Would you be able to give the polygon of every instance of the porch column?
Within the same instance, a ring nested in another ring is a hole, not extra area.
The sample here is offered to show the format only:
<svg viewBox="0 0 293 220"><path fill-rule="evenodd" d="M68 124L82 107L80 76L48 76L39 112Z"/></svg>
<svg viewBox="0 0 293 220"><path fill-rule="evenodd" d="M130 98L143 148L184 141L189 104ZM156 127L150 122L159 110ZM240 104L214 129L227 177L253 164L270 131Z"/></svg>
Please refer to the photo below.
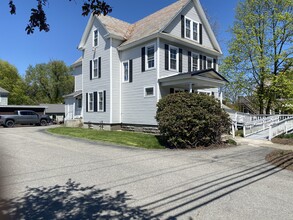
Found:
<svg viewBox="0 0 293 220"><path fill-rule="evenodd" d="M223 104L223 96L222 89L220 89L220 105L222 109L223 105L222 107Z"/></svg>
<svg viewBox="0 0 293 220"><path fill-rule="evenodd" d="M189 83L189 93L192 93L192 89L193 91L192 86L194 84L190 83Z"/></svg>

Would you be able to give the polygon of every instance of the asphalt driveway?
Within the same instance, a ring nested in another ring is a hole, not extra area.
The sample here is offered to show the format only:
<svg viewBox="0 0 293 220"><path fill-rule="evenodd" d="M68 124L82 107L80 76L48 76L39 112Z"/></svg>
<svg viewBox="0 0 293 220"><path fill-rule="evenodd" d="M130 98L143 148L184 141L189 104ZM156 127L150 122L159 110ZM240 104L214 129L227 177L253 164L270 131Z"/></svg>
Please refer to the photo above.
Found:
<svg viewBox="0 0 293 220"><path fill-rule="evenodd" d="M0 188L5 199L2 203L5 215L9 214L17 219L190 219L293 219L293 173L269 165L263 158L273 149L266 147L245 145L232 148L208 151L178 150L148 150L117 146L108 144L90 142L50 135L43 131L44 127L19 127L10 129L0 129L0 165L2 169ZM19 207L14 209L9 207Z"/></svg>

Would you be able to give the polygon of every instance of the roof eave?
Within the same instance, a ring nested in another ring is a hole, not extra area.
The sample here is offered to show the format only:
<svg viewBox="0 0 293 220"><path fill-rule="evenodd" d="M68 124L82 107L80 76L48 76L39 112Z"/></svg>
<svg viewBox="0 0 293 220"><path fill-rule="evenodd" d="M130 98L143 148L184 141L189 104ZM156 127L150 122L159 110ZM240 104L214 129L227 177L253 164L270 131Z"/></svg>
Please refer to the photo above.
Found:
<svg viewBox="0 0 293 220"><path fill-rule="evenodd" d="M190 48L193 48L199 51L207 53L211 55L214 55L218 57L222 56L222 55L221 51L217 51L209 48L203 47L203 45L196 43L190 42L190 40L182 38L177 37L166 33L160 33L159 36L160 38L173 42L180 44L181 44Z"/></svg>
<svg viewBox="0 0 293 220"><path fill-rule="evenodd" d="M120 46L117 49L120 51L125 50L133 47L146 42L156 38L159 36L159 33L156 32L156 33L149 35L140 39L134 41L128 44Z"/></svg>
<svg viewBox="0 0 293 220"><path fill-rule="evenodd" d="M108 33L103 36L106 38L111 38L124 41L126 40L126 38L119 35L117 35L112 33Z"/></svg>
<svg viewBox="0 0 293 220"><path fill-rule="evenodd" d="M210 25L201 5L199 1L197 0L193 0L193 1L195 5L198 10L199 14L200 17L203 18L202 21L207 31L209 36L211 37L211 41L216 50L218 50L221 55L223 54L219 44Z"/></svg>

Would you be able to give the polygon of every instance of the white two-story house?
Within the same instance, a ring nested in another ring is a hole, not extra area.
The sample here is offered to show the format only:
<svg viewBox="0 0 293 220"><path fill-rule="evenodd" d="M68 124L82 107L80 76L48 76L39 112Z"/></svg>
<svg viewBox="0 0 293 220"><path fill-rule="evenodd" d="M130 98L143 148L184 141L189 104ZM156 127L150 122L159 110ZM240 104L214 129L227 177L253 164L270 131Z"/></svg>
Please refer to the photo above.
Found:
<svg viewBox="0 0 293 220"><path fill-rule="evenodd" d="M205 15L199 0L180 0L132 24L120 20L109 16L100 16L92 15L89 20L81 39L78 49L82 52L82 57L73 64L76 83L75 93L66 96L66 118L70 119L82 117L85 124L87 123L111 127L130 126L157 126L155 118L157 102L164 96L171 93L182 91L207 93L220 100L219 88L227 82L218 72L218 60L222 53L219 45Z"/></svg>

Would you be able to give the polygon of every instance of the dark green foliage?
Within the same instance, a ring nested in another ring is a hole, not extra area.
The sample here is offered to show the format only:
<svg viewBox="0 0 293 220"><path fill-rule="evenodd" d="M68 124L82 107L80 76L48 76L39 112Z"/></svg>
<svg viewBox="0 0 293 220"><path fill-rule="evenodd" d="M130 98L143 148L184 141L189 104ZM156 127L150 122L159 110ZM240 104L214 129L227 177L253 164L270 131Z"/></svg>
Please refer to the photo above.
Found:
<svg viewBox="0 0 293 220"><path fill-rule="evenodd" d="M39 28L39 31L43 31L47 32L51 29L47 21L46 13L43 8L45 6L48 4L48 0L37 0L37 7L31 9L31 14L28 25L27 26L25 30L26 30L27 34L31 34L34 33L35 28ZM101 14L106 15L111 12L112 12L112 7L105 2L100 0L86 0L83 2L82 9L82 15L85 16L92 12L94 14L100 15ZM10 12L12 14L16 14L16 5L14 4L14 0L10 0L8 4L9 4ZM71 1L73 0L68 0Z"/></svg>
<svg viewBox="0 0 293 220"><path fill-rule="evenodd" d="M288 133L290 134L283 134L278 136L278 138L284 138L293 139L293 133Z"/></svg>
<svg viewBox="0 0 293 220"><path fill-rule="evenodd" d="M177 93L175 94L171 94L161 99L157 105L157 111L156 118L158 122L158 126L161 133L166 139L170 147L181 148L189 148L199 146L207 146L213 144L221 144L221 136L224 132L228 132L230 127L230 120L228 115L220 108L220 104L212 97L206 95L190 93Z"/></svg>

